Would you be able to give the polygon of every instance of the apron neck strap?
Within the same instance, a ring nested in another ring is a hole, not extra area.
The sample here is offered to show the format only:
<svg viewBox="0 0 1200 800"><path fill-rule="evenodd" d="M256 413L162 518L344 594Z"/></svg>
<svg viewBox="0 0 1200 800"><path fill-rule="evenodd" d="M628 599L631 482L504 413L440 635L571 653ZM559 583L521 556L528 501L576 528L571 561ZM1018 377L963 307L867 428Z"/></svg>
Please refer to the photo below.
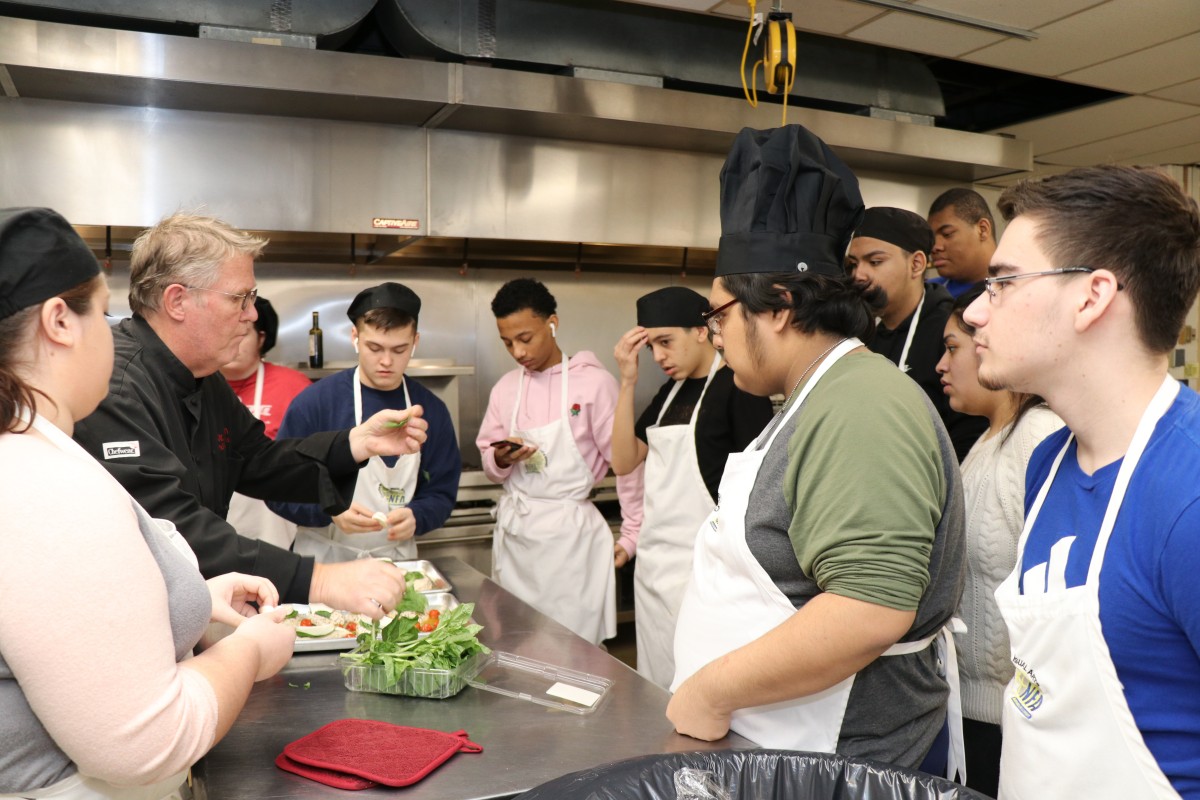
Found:
<svg viewBox="0 0 1200 800"><path fill-rule="evenodd" d="M1179 382L1167 375L1144 411L1120 466L1105 512L1089 566L1087 582L1092 585L1099 577L1105 553L1129 484L1135 469L1159 421L1172 405L1180 389ZM1027 540L1059 468L1075 437L1071 434L1057 456L1030 509L1018 543L1018 557L1016 573L1020 574L1023 569L1023 554Z"/></svg>
<svg viewBox="0 0 1200 800"><path fill-rule="evenodd" d="M256 379L253 406L251 410L256 419L261 419L261 415L265 368L264 362L260 358L256 372Z"/></svg>
<svg viewBox="0 0 1200 800"><path fill-rule="evenodd" d="M716 374L723 364L723 360L719 352L715 351L702 392L693 409L689 423L694 426L703 399ZM688 377L675 381L661 407L655 422L656 425L660 424L663 417Z"/></svg>
<svg viewBox="0 0 1200 800"><path fill-rule="evenodd" d="M907 360L920 318L926 293L923 287L921 298L912 316L905 342L903 346L898 365L903 372L909 372L909 366Z"/></svg>
<svg viewBox="0 0 1200 800"><path fill-rule="evenodd" d="M353 376L353 393L355 424L356 426L361 424L363 420L362 384L361 379L361 367L356 367ZM408 389L407 388L406 377L402 375L401 382L401 386L404 392L405 408L411 408L412 404Z"/></svg>
<svg viewBox="0 0 1200 800"><path fill-rule="evenodd" d="M566 420L568 416L568 383L569 357L564 351L562 355L561 367L562 373L561 383L562 382L560 401L560 419ZM524 398L525 380L526 369L521 366L518 382L516 397L510 418L509 435L516 434L518 413Z"/></svg>
<svg viewBox="0 0 1200 800"><path fill-rule="evenodd" d="M827 371L843 356L854 349L862 346L862 342L854 337L848 337L837 344L823 360L810 377L792 403L776 417L777 422L764 431L749 449L759 449L762 441L761 449L769 449L779 432L796 412Z"/></svg>

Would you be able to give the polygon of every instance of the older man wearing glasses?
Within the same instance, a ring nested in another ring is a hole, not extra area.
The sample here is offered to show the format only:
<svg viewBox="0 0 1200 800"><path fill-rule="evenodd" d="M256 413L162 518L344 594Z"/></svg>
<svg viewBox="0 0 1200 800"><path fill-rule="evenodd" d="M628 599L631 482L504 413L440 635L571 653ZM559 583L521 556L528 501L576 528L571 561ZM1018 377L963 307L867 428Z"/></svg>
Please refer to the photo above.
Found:
<svg viewBox="0 0 1200 800"><path fill-rule="evenodd" d="M233 492L261 499L316 502L338 514L348 506L360 465L372 457L415 453L425 439L426 426L418 407L401 411L383 410L351 430L317 434L303 439L272 441L217 371L235 357L242 339L254 333L256 294L253 263L267 242L210 217L176 213L140 235L132 250L129 300L133 315L114 328L115 361L108 394L96 411L75 426L75 437L153 516L173 523L192 548L205 577L238 570L271 579L286 602L318 601L379 617L404 593L403 575L392 566L376 561L322 565L261 541L241 537L225 520Z"/></svg>
<svg viewBox="0 0 1200 800"><path fill-rule="evenodd" d="M989 268L988 291L969 306L963 318L974 326L981 384L1042 396L1067 425L1035 449L1026 472L1025 526L1018 545L1016 568L994 594L1008 631L1015 674L1003 695L1003 740L999 787L1001 798L1081 797L1096 798L1200 797L1200 593L1196 589L1200 550L1200 397L1168 374L1168 361L1200 287L1200 210L1168 175L1152 169L1110 166L1088 168L1014 185L1000 197L1000 209L1009 223Z"/></svg>

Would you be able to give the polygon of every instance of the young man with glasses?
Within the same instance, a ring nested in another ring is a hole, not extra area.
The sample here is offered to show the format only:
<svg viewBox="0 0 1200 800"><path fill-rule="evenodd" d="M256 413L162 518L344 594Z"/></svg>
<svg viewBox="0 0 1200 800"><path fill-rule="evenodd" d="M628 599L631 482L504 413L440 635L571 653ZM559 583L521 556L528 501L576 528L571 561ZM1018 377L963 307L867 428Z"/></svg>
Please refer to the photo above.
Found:
<svg viewBox="0 0 1200 800"><path fill-rule="evenodd" d="M759 396L786 395L784 408L750 447L729 457L721 482L719 505L698 531L692 574L680 611L675 642L676 673L667 714L680 733L712 741L731 729L765 747L841 753L938 773L961 766L961 724L946 723L957 676L938 665L956 665L947 627L960 598L964 577L963 503L956 455L934 408L919 387L882 356L866 350L882 300L878 289L856 283L845 273L845 252L863 211L856 178L825 144L798 125L767 131L742 130L721 174L722 231L708 322L740 388ZM948 761L947 738L958 744Z"/></svg>
<svg viewBox="0 0 1200 800"><path fill-rule="evenodd" d="M314 435L305 439L273 441L217 371L235 358L243 338L254 335L256 290L253 263L267 242L210 217L177 213L140 235L131 252L129 301L133 316L114 327L115 362L108 393L95 412L75 425L74 437L155 517L172 522L193 549L205 577L236 571L269 578L286 602L318 602L379 617L405 592L403 578L395 568L374 560L324 566L273 545L240 536L225 518L234 491L260 499L316 501L335 514L347 508L361 464L376 455L401 455L418 451L428 428L418 411L383 411L353 429ZM404 427L388 428L386 423L406 421Z"/></svg>
<svg viewBox="0 0 1200 800"><path fill-rule="evenodd" d="M1000 798L1069 797L1200 797L1200 594L1196 590L1200 549L1200 397L1168 375L1168 360L1200 286L1200 211L1171 178L1154 169L1110 166L1081 169L1009 188L999 201L1008 225L991 264L986 293L968 307L964 319L973 325L983 385L1040 395L1067 425L1035 450L1026 474L1026 519L1013 572L995 594L1009 634L1015 675L1005 691Z"/></svg>

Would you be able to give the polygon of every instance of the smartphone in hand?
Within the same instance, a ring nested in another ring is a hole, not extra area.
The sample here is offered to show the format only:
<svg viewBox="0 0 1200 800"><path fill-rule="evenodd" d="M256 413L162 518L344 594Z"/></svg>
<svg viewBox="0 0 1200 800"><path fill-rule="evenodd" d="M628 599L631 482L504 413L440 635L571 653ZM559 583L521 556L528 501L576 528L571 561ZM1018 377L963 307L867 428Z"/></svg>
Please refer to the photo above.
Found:
<svg viewBox="0 0 1200 800"><path fill-rule="evenodd" d="M519 449L523 444L508 440L502 440L490 443L490 447L497 449L506 449L508 450Z"/></svg>

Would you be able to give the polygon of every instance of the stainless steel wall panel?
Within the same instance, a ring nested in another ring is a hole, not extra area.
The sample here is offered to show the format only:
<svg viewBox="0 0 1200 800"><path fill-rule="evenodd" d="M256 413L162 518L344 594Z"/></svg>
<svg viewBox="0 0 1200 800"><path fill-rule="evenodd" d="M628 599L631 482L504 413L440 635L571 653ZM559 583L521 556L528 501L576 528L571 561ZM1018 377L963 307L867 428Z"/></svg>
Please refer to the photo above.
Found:
<svg viewBox="0 0 1200 800"><path fill-rule="evenodd" d="M418 128L310 120L7 98L0 101L0 205L51 205L77 224L148 225L174 210L201 208L247 229L379 233L371 224L375 217L416 219L420 226L404 233L426 233L426 132Z"/></svg>
<svg viewBox="0 0 1200 800"><path fill-rule="evenodd" d="M430 133L430 235L700 247L715 247L719 236L718 177L723 158L705 154L437 130Z"/></svg>

